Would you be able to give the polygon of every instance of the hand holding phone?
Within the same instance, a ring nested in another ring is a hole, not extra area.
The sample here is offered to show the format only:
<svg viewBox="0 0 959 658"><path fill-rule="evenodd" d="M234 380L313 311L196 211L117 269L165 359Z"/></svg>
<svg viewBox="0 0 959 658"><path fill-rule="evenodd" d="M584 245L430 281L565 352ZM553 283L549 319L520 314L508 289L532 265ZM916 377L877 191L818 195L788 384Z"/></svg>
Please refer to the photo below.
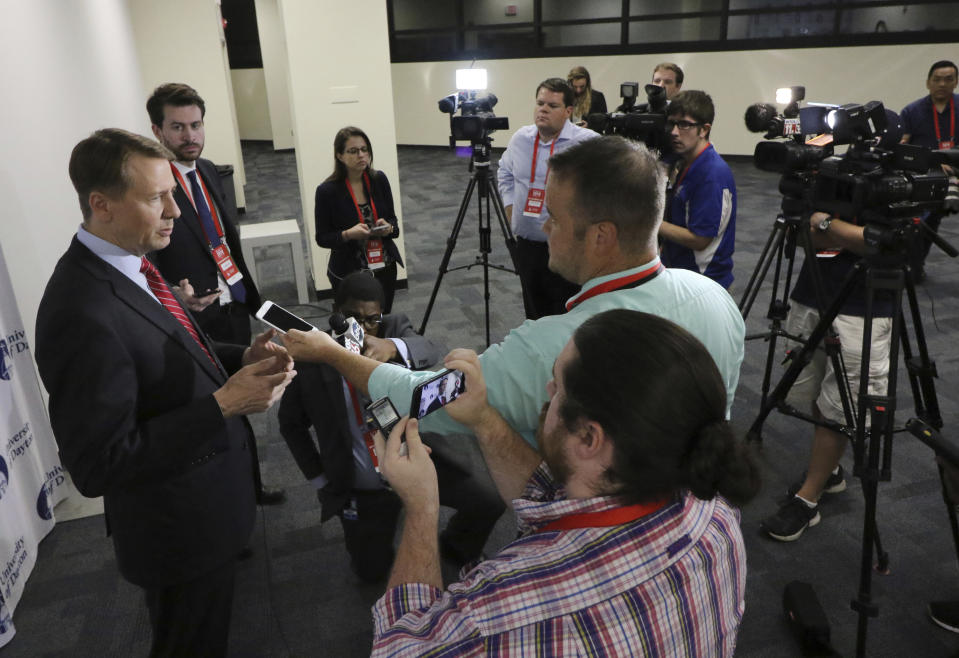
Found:
<svg viewBox="0 0 959 658"><path fill-rule="evenodd" d="M280 306L270 301L265 301L254 317L261 320L284 334L291 329L295 329L306 332L318 330L311 324Z"/></svg>
<svg viewBox="0 0 959 658"><path fill-rule="evenodd" d="M392 233L394 227L390 224L382 224L371 227L371 233L378 235Z"/></svg>

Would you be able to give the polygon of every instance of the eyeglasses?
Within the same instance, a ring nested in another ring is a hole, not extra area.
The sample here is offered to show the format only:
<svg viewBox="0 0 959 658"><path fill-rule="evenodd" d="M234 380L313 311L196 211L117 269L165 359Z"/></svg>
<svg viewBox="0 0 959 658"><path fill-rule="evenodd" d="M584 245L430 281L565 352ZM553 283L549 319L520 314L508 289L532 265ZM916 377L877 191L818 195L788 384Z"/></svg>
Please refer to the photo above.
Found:
<svg viewBox="0 0 959 658"><path fill-rule="evenodd" d="M674 127L678 127L680 130L685 131L698 126L702 126L702 123L692 122L685 120L665 120L665 128L667 132L671 132Z"/></svg>
<svg viewBox="0 0 959 658"><path fill-rule="evenodd" d="M350 155L355 156L361 153L364 154L369 154L369 148L365 147L355 147L344 150L346 151L344 152Z"/></svg>
<svg viewBox="0 0 959 658"><path fill-rule="evenodd" d="M344 310L343 313L346 317L352 317L359 323L367 327L374 328L382 324L383 320L383 316L382 313L364 316Z"/></svg>

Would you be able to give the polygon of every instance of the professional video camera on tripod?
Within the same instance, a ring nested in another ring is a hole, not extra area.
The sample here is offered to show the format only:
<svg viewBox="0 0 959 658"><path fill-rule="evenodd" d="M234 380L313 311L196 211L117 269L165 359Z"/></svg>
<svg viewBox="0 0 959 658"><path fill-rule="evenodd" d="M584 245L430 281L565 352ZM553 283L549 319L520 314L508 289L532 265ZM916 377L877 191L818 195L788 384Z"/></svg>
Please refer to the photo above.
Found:
<svg viewBox="0 0 959 658"><path fill-rule="evenodd" d="M450 114L450 147L455 148L457 141L469 141L471 149L469 168L472 176L460 205L438 272L419 332L424 333L444 275L448 272L482 265L484 273L484 291L486 343L490 345L490 305L489 268L515 273L515 251L516 241L506 217L503 201L490 171L491 132L509 128L508 117L496 117L492 110L498 99L491 93L477 98L477 90L486 90L486 69L459 69L457 73L457 91L438 101L439 111ZM478 186L478 202L480 253L471 264L448 268L473 193ZM489 255L492 249L490 204L495 212L514 269L489 263Z"/></svg>
<svg viewBox="0 0 959 658"><path fill-rule="evenodd" d="M636 104L639 87L639 82L623 82L619 88L623 103L614 113L591 113L586 118L588 128L602 135L618 135L644 143L649 147L664 153L670 149L670 143L665 128L667 101L665 88L652 84L645 85L644 90L647 95L647 103Z"/></svg>
<svg viewBox="0 0 959 658"><path fill-rule="evenodd" d="M774 408L817 425L814 455L803 484L785 500L778 513L763 523L767 534L782 541L792 541L820 519L815 501L828 484L830 458L838 464L846 438L853 441L854 474L862 480L865 508L859 593L851 605L858 612L857 655L865 655L867 618L878 612L870 597L873 542L883 571L888 561L875 528L877 481L890 479L898 360L900 340L917 414L905 427L948 461L957 453L937 438L942 422L934 385L935 367L928 354L908 256L922 226L916 219L924 210L942 211L949 181L939 165L959 163L959 152L935 151L899 144L898 118L879 102L800 108L795 97L781 118L771 106L753 106L746 112L747 126L771 139L787 138L758 144L754 156L758 168L781 173L782 209L739 307L745 317L773 260L777 263L769 312L771 331L746 338L766 338L770 342L763 385L761 409L746 438L759 442L763 423ZM833 371L822 370L823 389L816 401L815 417L787 403L787 393L823 348ZM802 345L788 353L789 367L771 394L768 390L777 337L784 336ZM806 251L803 266L791 296L789 290L796 242ZM918 353L914 358L901 304L903 290L906 294ZM858 378L848 379L843 357L859 360ZM957 555L959 548L955 508L947 504ZM847 248L839 253L816 253L813 247L832 244ZM936 235L936 244L955 257L956 251ZM803 313L812 319L803 327L792 320ZM861 328L861 337L851 338L847 325ZM834 155L833 146L849 144L844 155ZM778 291L785 260L787 268L781 297ZM889 348L888 359L873 354L873 350ZM884 391L880 380L888 366ZM860 384L854 400L851 385ZM821 134L818 138L803 140L804 136Z"/></svg>

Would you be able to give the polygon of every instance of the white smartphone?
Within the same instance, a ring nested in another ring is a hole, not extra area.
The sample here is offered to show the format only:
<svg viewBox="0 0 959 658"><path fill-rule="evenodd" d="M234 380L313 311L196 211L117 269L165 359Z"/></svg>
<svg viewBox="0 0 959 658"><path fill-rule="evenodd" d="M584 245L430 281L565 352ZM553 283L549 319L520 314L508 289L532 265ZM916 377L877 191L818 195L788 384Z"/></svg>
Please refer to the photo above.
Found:
<svg viewBox="0 0 959 658"><path fill-rule="evenodd" d="M307 332L319 329L299 317L280 306L270 301L266 300L254 316L283 333L285 333L291 329L295 329Z"/></svg>

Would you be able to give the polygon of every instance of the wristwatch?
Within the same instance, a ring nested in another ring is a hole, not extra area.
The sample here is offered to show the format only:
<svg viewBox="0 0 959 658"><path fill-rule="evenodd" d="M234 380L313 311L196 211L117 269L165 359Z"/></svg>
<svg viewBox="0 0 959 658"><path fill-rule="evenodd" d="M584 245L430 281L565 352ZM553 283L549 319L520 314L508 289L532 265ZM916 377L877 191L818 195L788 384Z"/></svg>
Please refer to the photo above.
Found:
<svg viewBox="0 0 959 658"><path fill-rule="evenodd" d="M833 218L829 216L821 220L816 227L819 232L824 232L828 231L830 225L832 224Z"/></svg>

